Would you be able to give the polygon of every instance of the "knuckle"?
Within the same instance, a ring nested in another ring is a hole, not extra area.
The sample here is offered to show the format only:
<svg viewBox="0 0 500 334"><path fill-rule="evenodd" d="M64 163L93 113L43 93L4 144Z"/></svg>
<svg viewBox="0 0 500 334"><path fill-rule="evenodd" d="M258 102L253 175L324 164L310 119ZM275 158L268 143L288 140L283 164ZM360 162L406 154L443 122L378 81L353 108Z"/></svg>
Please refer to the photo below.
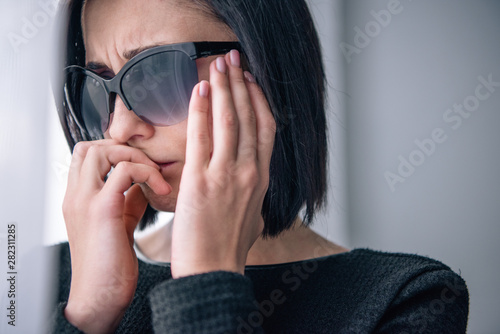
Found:
<svg viewBox="0 0 500 334"><path fill-rule="evenodd" d="M256 122L256 116L254 111L252 107L250 106L247 106L240 108L240 111L244 116L245 121L251 124L255 124Z"/></svg>
<svg viewBox="0 0 500 334"><path fill-rule="evenodd" d="M264 121L263 125L260 129L258 138L260 143L269 144L273 143L275 139L277 129L275 120L271 117L270 118L265 121Z"/></svg>
<svg viewBox="0 0 500 334"><path fill-rule="evenodd" d="M219 189L222 188L223 188L224 184L222 184L223 181L224 180L215 178L206 182L205 191L207 195L212 195L218 193Z"/></svg>
<svg viewBox="0 0 500 334"><path fill-rule="evenodd" d="M210 140L208 132L204 131L199 131L194 134L194 139L198 142L205 143L209 141Z"/></svg>
<svg viewBox="0 0 500 334"><path fill-rule="evenodd" d="M258 158L257 147L257 143L255 142L256 143L251 143L247 144L241 148L238 154L241 157L242 161L246 161L250 163L252 163Z"/></svg>
<svg viewBox="0 0 500 334"><path fill-rule="evenodd" d="M216 76L215 78L211 80L211 88L214 89L226 89L229 87L229 83L226 77L227 76L221 75L220 76Z"/></svg>
<svg viewBox="0 0 500 334"><path fill-rule="evenodd" d="M242 145L240 149L240 152L242 156L250 158L254 158L256 156L257 152L257 142L253 141L251 141Z"/></svg>
<svg viewBox="0 0 500 334"><path fill-rule="evenodd" d="M240 164L235 161L229 161L226 165L224 171L224 172L228 179L232 180L237 179L238 176L242 168Z"/></svg>
<svg viewBox="0 0 500 334"><path fill-rule="evenodd" d="M130 173L132 167L132 163L124 161L122 161L117 163L114 169L114 172L121 174L122 173L126 173L124 174Z"/></svg>
<svg viewBox="0 0 500 334"><path fill-rule="evenodd" d="M250 187L255 188L259 183L259 179L260 177L259 172L256 166L255 165L251 165L247 167L242 175L243 180L244 184Z"/></svg>
<svg viewBox="0 0 500 334"><path fill-rule="evenodd" d="M73 149L73 156L78 156L82 157L86 155L87 151L91 145L90 142L81 141L81 142L76 143Z"/></svg>
<svg viewBox="0 0 500 334"><path fill-rule="evenodd" d="M233 68L230 74L230 78L233 83L238 84L245 85L245 82L242 71L238 69L235 69Z"/></svg>
<svg viewBox="0 0 500 334"><path fill-rule="evenodd" d="M232 128L236 126L237 124L237 118L235 114L233 112L229 111L226 111L222 113L221 118L222 123L225 127Z"/></svg>
<svg viewBox="0 0 500 334"><path fill-rule="evenodd" d="M209 189L224 188L230 183L230 174L224 171L220 171L215 173L210 177Z"/></svg>
<svg viewBox="0 0 500 334"><path fill-rule="evenodd" d="M208 106L198 100L197 99L194 103L190 101L189 109L188 111L188 115L193 114L198 114L205 115L208 111ZM196 93L194 96L198 97L198 95ZM189 119L188 117L188 121L189 123Z"/></svg>
<svg viewBox="0 0 500 334"><path fill-rule="evenodd" d="M94 156L100 154L98 153L100 149L99 146L95 145L94 145L87 147L87 151L86 155L90 156Z"/></svg>

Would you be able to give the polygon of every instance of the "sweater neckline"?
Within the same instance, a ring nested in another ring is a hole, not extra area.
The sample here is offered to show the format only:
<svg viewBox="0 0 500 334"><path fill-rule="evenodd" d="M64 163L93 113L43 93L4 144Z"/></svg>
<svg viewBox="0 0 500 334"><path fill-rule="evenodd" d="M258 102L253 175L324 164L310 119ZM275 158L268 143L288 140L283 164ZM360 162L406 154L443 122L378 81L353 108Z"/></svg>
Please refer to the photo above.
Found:
<svg viewBox="0 0 500 334"><path fill-rule="evenodd" d="M288 262L274 264L256 265L249 265L245 266L245 270L259 270L268 269L279 268L301 264L307 264L313 262L321 262L330 259L334 258L341 257L352 254L359 251L361 249L352 249L352 250L345 252L314 258L304 260ZM166 262L156 261L149 258L142 252L136 243L134 243L134 249L136 253L138 259L143 262L152 265L166 267L170 268L171 264L170 262Z"/></svg>

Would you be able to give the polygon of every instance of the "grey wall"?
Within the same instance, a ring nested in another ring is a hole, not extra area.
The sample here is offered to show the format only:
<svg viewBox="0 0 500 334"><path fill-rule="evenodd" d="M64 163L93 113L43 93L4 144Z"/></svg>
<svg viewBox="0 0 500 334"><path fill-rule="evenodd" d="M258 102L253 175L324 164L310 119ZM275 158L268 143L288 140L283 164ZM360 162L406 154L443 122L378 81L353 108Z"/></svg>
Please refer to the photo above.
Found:
<svg viewBox="0 0 500 334"><path fill-rule="evenodd" d="M344 43L337 46L346 50L344 60L347 93L348 197L348 227L351 246L417 253L441 260L464 277L470 289L470 333L500 333L500 289L498 283L500 268L498 259L500 230L500 149L500 1L372 1L344 1ZM388 13L392 9L391 15L381 15L378 22L372 11ZM489 78L496 83L486 89L482 82ZM423 150L415 142L426 143ZM405 166L404 159L414 167Z"/></svg>
<svg viewBox="0 0 500 334"><path fill-rule="evenodd" d="M323 212L317 216L312 228L329 239L345 246L349 245L349 234L347 222L346 179L345 139L346 135L345 112L345 82L343 56L337 46L342 41L343 19L343 6L340 1L324 0L308 0L310 9L315 21L319 36L322 45L324 62L328 83L328 104L327 115L329 134L329 179L328 204Z"/></svg>

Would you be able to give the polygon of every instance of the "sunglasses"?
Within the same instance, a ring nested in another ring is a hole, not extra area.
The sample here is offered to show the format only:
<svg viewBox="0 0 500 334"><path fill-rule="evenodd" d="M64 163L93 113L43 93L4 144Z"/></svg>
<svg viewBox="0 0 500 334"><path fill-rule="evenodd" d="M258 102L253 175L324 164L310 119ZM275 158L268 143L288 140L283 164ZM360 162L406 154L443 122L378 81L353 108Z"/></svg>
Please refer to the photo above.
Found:
<svg viewBox="0 0 500 334"><path fill-rule="evenodd" d="M241 51L240 44L236 42L189 42L155 47L139 53L124 65L117 75L110 79L103 78L91 70L76 65L65 67L64 96L65 105L74 118L81 131L93 140L102 139L109 126L111 114L114 110L116 95L120 97L126 107L147 123L156 126L165 126L174 125L186 119L188 115L188 106L193 88L198 82L198 73L195 59L203 57L225 54L234 49Z"/></svg>

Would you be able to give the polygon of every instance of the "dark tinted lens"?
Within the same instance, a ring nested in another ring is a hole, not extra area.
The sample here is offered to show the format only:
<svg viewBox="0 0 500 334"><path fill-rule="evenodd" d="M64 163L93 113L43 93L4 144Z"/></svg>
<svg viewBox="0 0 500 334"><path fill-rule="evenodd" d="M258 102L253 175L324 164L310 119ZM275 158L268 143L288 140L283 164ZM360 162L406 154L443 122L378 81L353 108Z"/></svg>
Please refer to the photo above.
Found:
<svg viewBox="0 0 500 334"><path fill-rule="evenodd" d="M107 94L99 81L92 77L87 75L82 71L75 71L67 74L66 85L70 101L73 111L84 131L93 139L101 139L108 126L109 120L107 109Z"/></svg>
<svg viewBox="0 0 500 334"><path fill-rule="evenodd" d="M198 80L196 63L185 54L179 51L169 51L150 56L135 64L125 73L121 83L123 92L133 111L145 121L151 124L161 126L174 125L186 119L188 114L188 107L191 93Z"/></svg>

